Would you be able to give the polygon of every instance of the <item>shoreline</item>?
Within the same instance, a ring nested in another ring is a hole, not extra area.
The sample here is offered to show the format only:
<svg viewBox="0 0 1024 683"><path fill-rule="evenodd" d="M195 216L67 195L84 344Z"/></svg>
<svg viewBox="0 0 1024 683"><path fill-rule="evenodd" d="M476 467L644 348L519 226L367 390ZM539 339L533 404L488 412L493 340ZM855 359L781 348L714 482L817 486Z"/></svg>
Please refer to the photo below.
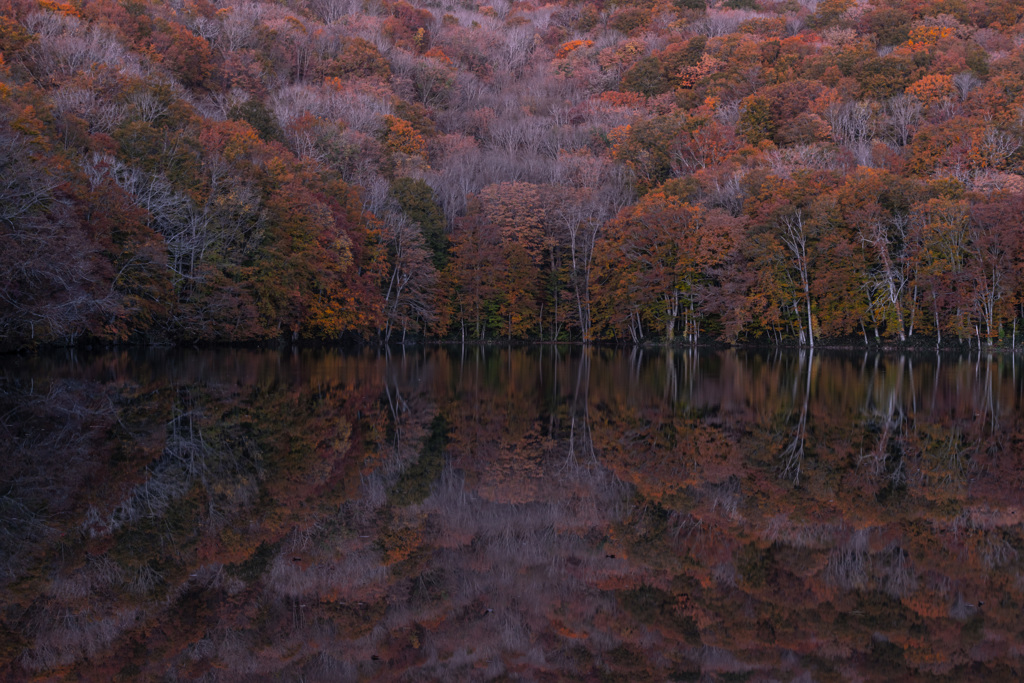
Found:
<svg viewBox="0 0 1024 683"><path fill-rule="evenodd" d="M667 344L654 341L634 344L605 341L586 343L578 341L506 340L453 340L435 339L386 344L376 341L327 341L302 339L295 341L271 341L154 342L108 343L82 342L71 345L43 344L33 347L0 351L0 357L29 356L67 350L97 352L136 350L206 350L229 349L268 350L282 351L303 349L348 351L370 348L395 350L430 347L524 348L535 347L565 347L624 350L662 350L707 352L728 350L747 351L878 353L954 353L1015 355L1024 352L1024 342L1017 348L1001 345L980 348L977 344L882 343L865 345L848 342L819 343L812 347L796 344L770 344L750 342L703 342L695 345L680 343Z"/></svg>

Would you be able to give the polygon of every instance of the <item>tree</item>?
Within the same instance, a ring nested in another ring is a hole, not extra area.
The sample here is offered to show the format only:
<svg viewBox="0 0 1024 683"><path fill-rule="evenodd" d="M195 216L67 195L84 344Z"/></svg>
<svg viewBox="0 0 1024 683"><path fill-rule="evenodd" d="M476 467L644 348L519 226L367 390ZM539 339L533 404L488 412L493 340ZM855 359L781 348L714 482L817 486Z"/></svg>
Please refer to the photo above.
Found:
<svg viewBox="0 0 1024 683"><path fill-rule="evenodd" d="M195 35L183 27L172 24L166 27L165 32L158 34L156 43L163 60L175 73L184 85L191 87L205 86L213 73L213 54L207 41L203 38Z"/></svg>
<svg viewBox="0 0 1024 683"><path fill-rule="evenodd" d="M487 309L499 291L504 264L501 260L499 235L484 220L478 212L458 220L452 238L452 258L448 266L448 274L455 284L455 297L461 329L461 338L465 340L467 322L473 326L473 335L480 340L484 340L487 329Z"/></svg>
<svg viewBox="0 0 1024 683"><path fill-rule="evenodd" d="M903 94L893 97L886 101L885 106L888 122L888 134L891 140L901 147L906 147L909 143L921 115L922 106L919 100L911 95Z"/></svg>
<svg viewBox="0 0 1024 683"><path fill-rule="evenodd" d="M437 273L430 261L430 252L426 247L420 227L404 216L392 216L384 225L381 230L389 256L389 272L387 276L383 301L385 309L385 323L381 339L386 343L390 342L395 331L401 327L403 343L409 326L422 326L431 329L438 318L437 309Z"/></svg>
<svg viewBox="0 0 1024 683"><path fill-rule="evenodd" d="M812 319L812 306L810 288L810 262L808 245L810 236L809 226L805 224L803 210L799 208L792 212L782 215L777 222L781 242L788 252L792 263L797 273L804 300L807 326L806 331L806 342L809 347L814 348L814 335ZM804 336L802 328L800 334L800 341L804 344Z"/></svg>
<svg viewBox="0 0 1024 683"><path fill-rule="evenodd" d="M325 69L325 75L342 78L375 78L387 81L391 75L390 65L374 44L360 37L353 37L346 40L337 56Z"/></svg>
<svg viewBox="0 0 1024 683"><path fill-rule="evenodd" d="M999 335L1000 325L1010 318L1017 318L1009 312L1014 308L1011 296L1017 291L1021 276L1022 246L1017 224L1023 202L1018 198L997 200L971 206L969 227L970 255L965 282L969 285L968 294L971 306L977 318L984 327L986 344L990 346Z"/></svg>
<svg viewBox="0 0 1024 683"><path fill-rule="evenodd" d="M254 98L249 98L245 102L232 106L229 112L229 118L248 123L260 136L265 142L282 141L283 135L276 119L263 102Z"/></svg>
<svg viewBox="0 0 1024 683"><path fill-rule="evenodd" d="M641 59L622 75L622 90L636 92L646 96L653 96L665 92L668 88L668 84L664 75L661 62L654 56Z"/></svg>
<svg viewBox="0 0 1024 683"><path fill-rule="evenodd" d="M615 129L609 132L609 138L612 143L612 156L630 169L634 175L637 194L643 194L658 186L671 175L672 167L672 152L673 142L686 128L686 121L678 114L660 116Z"/></svg>
<svg viewBox="0 0 1024 683"><path fill-rule="evenodd" d="M42 123L33 114L35 108L27 108L16 114L0 107L4 120L0 121L0 328L3 347L8 350L44 343L72 344L86 335L105 336L104 326L118 311L121 295L113 286L112 266L99 240L109 236L96 234L76 211L75 184L81 178L59 158L46 153L42 135Z"/></svg>
<svg viewBox="0 0 1024 683"><path fill-rule="evenodd" d="M876 265L868 275L867 285L871 294L871 298L886 314L891 312L895 317L895 329L900 341L906 341L907 336L903 305L906 287L910 283L911 275L909 271L910 260L904 251L909 247L908 236L909 219L904 215L897 215L889 219L875 218L861 227L861 239L870 252Z"/></svg>
<svg viewBox="0 0 1024 683"><path fill-rule="evenodd" d="M675 174L679 176L720 165L737 148L737 142L732 129L716 121L710 121L693 129L681 132L672 145L672 164Z"/></svg>
<svg viewBox="0 0 1024 683"><path fill-rule="evenodd" d="M757 144L764 140L771 140L776 133L777 125L771 111L770 103L766 98L758 96L752 96L744 101L738 125L738 133L750 144Z"/></svg>
<svg viewBox="0 0 1024 683"><path fill-rule="evenodd" d="M553 219L564 234L564 240L567 244L571 272L570 283L576 303L576 313L582 341L587 344L593 340L592 333L593 322L591 290L593 279L594 256L608 208L607 204L597 188L575 189L562 198L553 211Z"/></svg>
<svg viewBox="0 0 1024 683"><path fill-rule="evenodd" d="M596 261L603 304L616 334L627 334L635 343L644 339L644 326L660 328L667 343L673 343L678 325L689 343L696 344L700 338L704 299L716 268L722 264L730 250L732 238L727 225L712 220L704 209L680 201L659 191L647 194L635 206L624 210L607 228L608 239L600 248Z"/></svg>
<svg viewBox="0 0 1024 683"><path fill-rule="evenodd" d="M968 256L969 224L968 202L946 198L933 198L916 206L913 218L915 222L914 236L915 248L920 265L919 275L923 289L929 291L937 339L937 345L941 345L943 329L951 331L961 338L966 337L970 338L972 330L964 311L964 279ZM952 315L944 321L950 311Z"/></svg>
<svg viewBox="0 0 1024 683"><path fill-rule="evenodd" d="M485 187L479 194L481 210L486 221L499 236L506 279L497 313L507 322L507 336L525 336L533 326L535 319L542 326L543 311L538 309L538 296L542 288L543 265L555 247L545 236L546 210L540 188L527 183L502 183Z"/></svg>
<svg viewBox="0 0 1024 683"><path fill-rule="evenodd" d="M439 272L444 269L448 259L449 241L446 234L444 216L439 206L435 203L433 191L424 180L405 177L397 179L391 183L391 193L407 217L418 225L427 247L431 253L431 259L435 267Z"/></svg>

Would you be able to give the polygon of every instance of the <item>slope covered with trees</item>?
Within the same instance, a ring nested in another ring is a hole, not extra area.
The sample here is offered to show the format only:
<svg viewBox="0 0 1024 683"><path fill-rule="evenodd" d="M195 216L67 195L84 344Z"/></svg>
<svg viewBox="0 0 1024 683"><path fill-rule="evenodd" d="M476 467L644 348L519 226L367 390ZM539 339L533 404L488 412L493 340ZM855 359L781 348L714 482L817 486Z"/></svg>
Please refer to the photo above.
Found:
<svg viewBox="0 0 1024 683"><path fill-rule="evenodd" d="M559 3L356 0L221 1L0 0L0 336L4 348L80 341L223 341L362 338L390 341L430 338L804 343L848 339L1012 345L1024 308L1024 177L1024 8L1015 0L789 0L578 2Z"/></svg>

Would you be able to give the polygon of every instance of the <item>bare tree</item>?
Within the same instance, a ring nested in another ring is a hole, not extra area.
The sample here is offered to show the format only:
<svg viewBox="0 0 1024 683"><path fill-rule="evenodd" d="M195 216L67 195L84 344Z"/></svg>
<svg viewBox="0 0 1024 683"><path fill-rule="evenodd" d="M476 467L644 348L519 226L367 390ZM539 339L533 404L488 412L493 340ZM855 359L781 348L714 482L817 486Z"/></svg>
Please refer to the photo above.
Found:
<svg viewBox="0 0 1024 683"><path fill-rule="evenodd" d="M1010 157L1014 155L1021 147L1021 138L1009 132L1002 131L992 126L988 126L985 131L981 146L987 165L993 168L1002 168Z"/></svg>
<svg viewBox="0 0 1024 683"><path fill-rule="evenodd" d="M913 132L920 120L922 108L920 101L912 95L901 94L886 101L885 108L887 126L886 133L893 142L901 147L905 147L909 142Z"/></svg>
<svg viewBox="0 0 1024 683"><path fill-rule="evenodd" d="M780 238L783 244L789 252L799 278L799 285L802 291L806 310L807 332L807 345L814 348L814 336L812 318L812 306L810 290L810 263L808 253L808 247L809 233L803 217L801 208L779 218ZM803 333L801 329L801 343L803 340ZM796 302L793 307L798 310Z"/></svg>
<svg viewBox="0 0 1024 683"><path fill-rule="evenodd" d="M456 217L464 213L467 203L467 197L481 189L487 184L483 169L486 160L473 139L462 135L451 135L443 137L438 153L443 159L438 170L427 173L424 179L432 188L445 214L449 231L453 225Z"/></svg>
<svg viewBox="0 0 1024 683"><path fill-rule="evenodd" d="M903 291L910 278L909 262L905 254L909 221L907 216L900 214L889 220L876 219L861 230L861 239L877 260L876 265L870 274L868 285L872 291L872 300L880 296L884 303L884 308L892 310L896 317L896 328L900 341L906 341L906 328L903 309Z"/></svg>
<svg viewBox="0 0 1024 683"><path fill-rule="evenodd" d="M312 10L325 24L334 24L339 22L346 17L359 14L363 11L364 3L359 0L313 0L310 4Z"/></svg>
<svg viewBox="0 0 1024 683"><path fill-rule="evenodd" d="M825 112L825 117L831 128L833 140L838 144L842 144L851 150L858 164L866 166L871 165L871 154L870 145L875 132L874 108L870 102L851 102L833 103L828 106Z"/></svg>
<svg viewBox="0 0 1024 683"><path fill-rule="evenodd" d="M399 204L390 194L387 181L379 177L370 183L364 196L364 210L380 227L381 239L389 254L389 264L384 287L385 326L381 333L382 340L386 343L390 342L395 332L401 327L403 343L410 325L431 325L436 319L435 303L437 275L420 228L403 213Z"/></svg>
<svg viewBox="0 0 1024 683"><path fill-rule="evenodd" d="M30 51L32 72L43 80L50 79L62 82L79 73L86 73L103 66L125 73L140 72L141 68L136 58L127 52L115 36L97 24L88 24L70 15L45 12L35 12L26 19L26 27L38 36Z"/></svg>
<svg viewBox="0 0 1024 683"><path fill-rule="evenodd" d="M120 124L126 114L126 108L122 105L115 102L104 101L94 90L82 88L63 87L53 92L51 96L55 111L60 115L65 116L72 114L86 121L89 125L92 132L109 133Z"/></svg>
<svg viewBox="0 0 1024 683"><path fill-rule="evenodd" d="M953 84L961 101L966 101L971 91L983 83L971 72L962 72L957 74L953 78Z"/></svg>
<svg viewBox="0 0 1024 683"><path fill-rule="evenodd" d="M495 58L499 67L506 73L515 74L521 70L529 61L534 49L534 32L532 27L521 26L504 32L501 43L497 47Z"/></svg>
<svg viewBox="0 0 1024 683"><path fill-rule="evenodd" d="M57 192L65 180L36 159L37 151L27 138L0 124L0 347L10 348L22 343L59 340L73 343L88 327L90 320L117 305L114 292L105 292L96 265L97 246L91 242L73 212L70 203Z"/></svg>

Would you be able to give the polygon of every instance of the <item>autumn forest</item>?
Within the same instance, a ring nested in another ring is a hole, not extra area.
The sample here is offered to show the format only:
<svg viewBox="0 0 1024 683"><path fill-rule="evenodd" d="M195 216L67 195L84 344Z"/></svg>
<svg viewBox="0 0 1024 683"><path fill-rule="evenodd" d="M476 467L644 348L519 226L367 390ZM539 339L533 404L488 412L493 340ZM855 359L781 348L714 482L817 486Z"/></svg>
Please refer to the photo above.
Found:
<svg viewBox="0 0 1024 683"><path fill-rule="evenodd" d="M671 0L535 2L428 0L184 0L1 0L0 16L0 345L9 350L42 345L300 340L316 341L523 340L705 343L1014 346L1024 309L1024 22L1016 0Z"/></svg>

